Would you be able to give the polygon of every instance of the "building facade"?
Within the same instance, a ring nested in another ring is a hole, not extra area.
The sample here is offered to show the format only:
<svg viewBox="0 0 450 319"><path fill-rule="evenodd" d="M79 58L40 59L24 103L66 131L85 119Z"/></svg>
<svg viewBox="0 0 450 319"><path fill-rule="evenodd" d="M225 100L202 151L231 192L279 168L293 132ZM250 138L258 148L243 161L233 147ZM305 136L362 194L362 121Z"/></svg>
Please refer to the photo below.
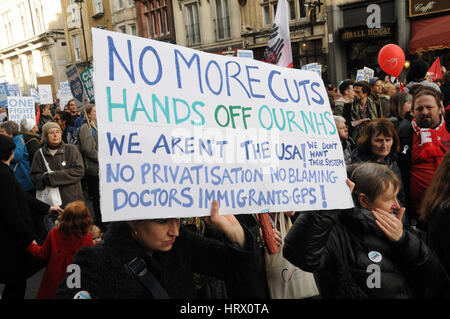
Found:
<svg viewBox="0 0 450 319"><path fill-rule="evenodd" d="M140 0L135 2L138 30L138 36L144 37L175 44L176 42L173 8L173 4L172 0Z"/></svg>
<svg viewBox="0 0 450 319"><path fill-rule="evenodd" d="M0 82L18 83L23 95L29 95L29 87L35 87L40 83L40 79L47 78L53 79L52 83L58 84L66 79L65 68L68 59L66 39L64 35L64 27L65 23L59 1L29 0L1 0L0 5L0 47Z"/></svg>
<svg viewBox="0 0 450 319"><path fill-rule="evenodd" d="M138 34L137 17L136 13L135 0L110 0L111 15L111 19L112 31L124 33L137 36Z"/></svg>
<svg viewBox="0 0 450 319"><path fill-rule="evenodd" d="M92 46L91 27L112 30L111 8L109 0L61 0L61 4L63 11L65 25L64 29L69 59L65 66L76 65L79 72L88 68L92 63Z"/></svg>
<svg viewBox="0 0 450 319"><path fill-rule="evenodd" d="M176 44L208 52L220 54L233 54L237 49L242 48L240 3L238 1L224 0L173 0L173 10L176 38Z"/></svg>

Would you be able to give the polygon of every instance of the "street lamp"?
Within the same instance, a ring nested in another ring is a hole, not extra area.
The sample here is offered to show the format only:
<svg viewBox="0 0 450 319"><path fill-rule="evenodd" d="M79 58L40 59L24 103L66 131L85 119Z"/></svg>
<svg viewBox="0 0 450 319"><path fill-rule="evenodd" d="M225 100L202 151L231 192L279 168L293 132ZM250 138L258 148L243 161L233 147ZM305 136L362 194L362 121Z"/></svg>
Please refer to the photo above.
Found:
<svg viewBox="0 0 450 319"><path fill-rule="evenodd" d="M90 63L89 62L88 58L86 42L84 26L83 22L82 13L82 3L84 3L84 0L74 0L74 2L79 4L80 10L80 18L82 30L83 35L83 39L85 51L85 56L87 65L89 66Z"/></svg>

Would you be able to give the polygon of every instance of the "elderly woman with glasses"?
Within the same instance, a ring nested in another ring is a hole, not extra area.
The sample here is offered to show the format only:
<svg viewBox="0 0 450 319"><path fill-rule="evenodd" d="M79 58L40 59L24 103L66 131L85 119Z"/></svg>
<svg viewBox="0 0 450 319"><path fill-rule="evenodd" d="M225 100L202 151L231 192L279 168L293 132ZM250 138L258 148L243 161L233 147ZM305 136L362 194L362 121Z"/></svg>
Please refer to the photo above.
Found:
<svg viewBox="0 0 450 319"><path fill-rule="evenodd" d="M62 141L62 131L59 125L54 122L49 122L44 125L42 129L44 141L44 145L36 154L31 167L31 178L36 186L36 190L43 190L46 186L53 187L58 187L61 197L62 202L61 207L65 207L69 203L78 200L84 201L83 190L82 192L81 180L85 171L82 157L80 153L74 145L66 144ZM46 163L48 163L50 170L47 170Z"/></svg>

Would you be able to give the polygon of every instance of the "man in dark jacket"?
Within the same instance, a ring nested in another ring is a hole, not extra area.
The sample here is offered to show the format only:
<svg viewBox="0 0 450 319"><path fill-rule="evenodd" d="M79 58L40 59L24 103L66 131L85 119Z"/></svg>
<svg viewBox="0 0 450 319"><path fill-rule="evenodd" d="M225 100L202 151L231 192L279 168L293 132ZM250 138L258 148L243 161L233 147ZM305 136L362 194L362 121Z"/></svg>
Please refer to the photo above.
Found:
<svg viewBox="0 0 450 319"><path fill-rule="evenodd" d="M38 200L23 190L9 167L9 163L13 157L15 145L11 138L6 136L0 135L0 201L2 205L0 212L0 241L2 257L2 261L0 264L0 282L6 284L2 295L2 299L24 299L26 284L26 279L32 275L45 265L37 262L26 253L26 249L32 241L36 239L36 222L42 221L44 215L54 210L61 212L61 208L54 206L50 206Z"/></svg>

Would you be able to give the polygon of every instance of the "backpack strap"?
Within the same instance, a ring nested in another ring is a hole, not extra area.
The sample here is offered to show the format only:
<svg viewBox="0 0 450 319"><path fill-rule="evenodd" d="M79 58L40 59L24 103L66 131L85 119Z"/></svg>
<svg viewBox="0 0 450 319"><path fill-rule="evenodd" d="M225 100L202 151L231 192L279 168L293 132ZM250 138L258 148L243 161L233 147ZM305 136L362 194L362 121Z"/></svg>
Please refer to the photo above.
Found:
<svg viewBox="0 0 450 319"><path fill-rule="evenodd" d="M156 299L170 299L167 293L154 276L147 268L145 261L140 257L135 257L129 262L123 265L152 295Z"/></svg>

